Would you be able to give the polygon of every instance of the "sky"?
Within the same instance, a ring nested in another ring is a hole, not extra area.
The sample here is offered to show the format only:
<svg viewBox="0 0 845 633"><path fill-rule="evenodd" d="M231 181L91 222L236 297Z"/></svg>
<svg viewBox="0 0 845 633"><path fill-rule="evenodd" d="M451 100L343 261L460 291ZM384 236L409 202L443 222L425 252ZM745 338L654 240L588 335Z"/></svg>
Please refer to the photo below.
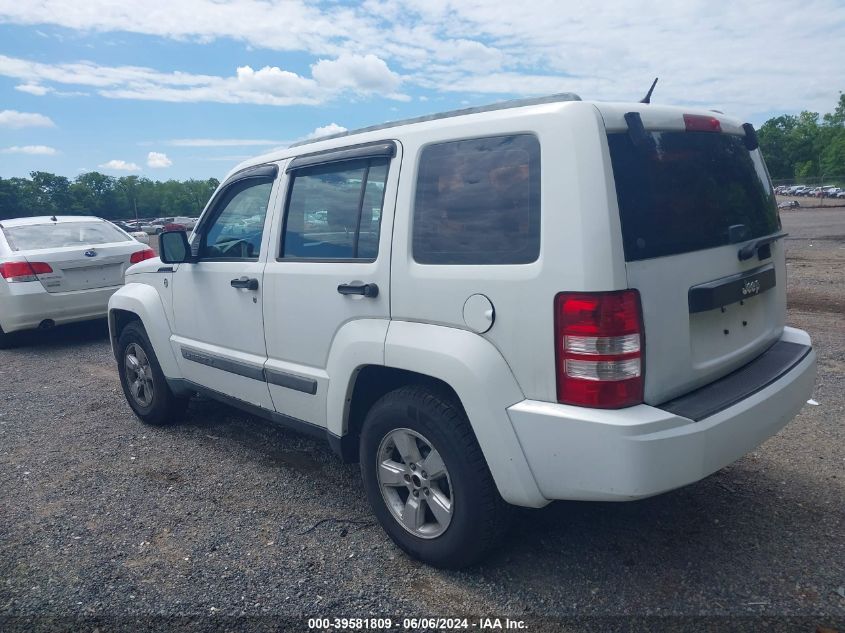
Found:
<svg viewBox="0 0 845 633"><path fill-rule="evenodd" d="M158 180L220 177L241 160L304 138L415 116L513 98L573 91L586 100L637 101L644 95L654 77L660 76L653 103L713 107L758 125L775 115L832 111L845 84L845 4L842 0L624 1L587 2L552 0L365 0L361 2L279 0L0 0L0 177L23 176L40 169L72 178L92 169L117 176L134 174Z"/></svg>

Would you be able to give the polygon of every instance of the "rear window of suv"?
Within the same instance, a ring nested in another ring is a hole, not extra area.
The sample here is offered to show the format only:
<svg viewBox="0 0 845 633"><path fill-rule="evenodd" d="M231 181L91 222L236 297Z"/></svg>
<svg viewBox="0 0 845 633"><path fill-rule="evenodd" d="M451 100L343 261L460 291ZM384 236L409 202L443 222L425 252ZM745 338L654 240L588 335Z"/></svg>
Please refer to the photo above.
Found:
<svg viewBox="0 0 845 633"><path fill-rule="evenodd" d="M45 249L86 246L127 241L132 239L107 222L99 221L62 222L46 224L24 225L13 227L3 227L3 231L9 245L13 251Z"/></svg>
<svg viewBox="0 0 845 633"><path fill-rule="evenodd" d="M758 150L748 151L741 137L717 132L650 132L654 146L635 146L628 133L611 133L608 138L620 212L626 261L634 261L712 248L772 234L780 229L780 220L766 169Z"/></svg>

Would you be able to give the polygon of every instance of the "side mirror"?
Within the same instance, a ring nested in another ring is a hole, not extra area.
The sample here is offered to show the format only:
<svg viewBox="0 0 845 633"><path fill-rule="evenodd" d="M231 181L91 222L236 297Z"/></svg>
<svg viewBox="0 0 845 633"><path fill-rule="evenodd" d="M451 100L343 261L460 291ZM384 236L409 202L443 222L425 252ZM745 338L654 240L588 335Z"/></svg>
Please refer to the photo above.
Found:
<svg viewBox="0 0 845 633"><path fill-rule="evenodd" d="M159 235L159 248L161 262L167 264L174 264L185 263L193 261L191 253L191 248L185 231L165 231Z"/></svg>

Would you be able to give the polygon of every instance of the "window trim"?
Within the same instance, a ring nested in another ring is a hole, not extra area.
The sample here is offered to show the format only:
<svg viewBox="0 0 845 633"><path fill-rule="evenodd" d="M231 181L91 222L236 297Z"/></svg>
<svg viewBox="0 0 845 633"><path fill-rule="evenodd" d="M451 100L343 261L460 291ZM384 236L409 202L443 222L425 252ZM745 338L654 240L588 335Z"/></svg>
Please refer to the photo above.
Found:
<svg viewBox="0 0 845 633"><path fill-rule="evenodd" d="M375 142L332 149L299 156L290 161L285 171L289 174L294 171L326 164L376 158L388 158L388 165L391 159L396 156L396 143L392 140Z"/></svg>
<svg viewBox="0 0 845 633"><path fill-rule="evenodd" d="M270 198L272 198L272 189L278 176L278 167L274 164L268 164L246 169L238 172L223 183L209 205L207 210L194 230L194 234L199 242L196 247L196 254L194 258L194 263L207 262L259 262L260 254L255 257L243 258L221 257L205 257L201 255L207 236L206 228L216 222L225 207L231 200L228 196L233 188L250 180L261 180L271 184ZM268 197L264 226L262 230L262 242L266 231L267 218L271 213L270 205L271 201Z"/></svg>
<svg viewBox="0 0 845 633"><path fill-rule="evenodd" d="M290 167L286 170L287 178L286 189L282 214L282 224L278 244L278 253L274 260L279 263L297 262L306 263L375 263L378 259L378 251L374 258L338 258L285 256L284 249L289 213L289 207L298 171L308 168L331 164L340 165L346 162L367 161L359 195L358 208L358 215L353 252L357 254L362 214L362 208L368 182L373 159L387 158L384 185L381 198L381 212L379 216L378 228L379 242L381 238L381 227L383 219L387 187L391 171L392 159L395 155L395 144L391 141L393 152L390 156L373 154L310 164L296 168L292 171Z"/></svg>

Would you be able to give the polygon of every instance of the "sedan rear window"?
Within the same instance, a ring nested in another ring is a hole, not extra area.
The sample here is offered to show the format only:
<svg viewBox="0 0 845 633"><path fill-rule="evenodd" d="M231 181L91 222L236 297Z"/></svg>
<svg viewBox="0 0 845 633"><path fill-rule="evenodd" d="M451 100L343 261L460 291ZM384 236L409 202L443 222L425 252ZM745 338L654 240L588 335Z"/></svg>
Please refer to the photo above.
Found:
<svg viewBox="0 0 845 633"><path fill-rule="evenodd" d="M132 239L108 223L99 221L89 222L66 222L8 227L2 229L9 245L13 251L20 251L69 247L76 247L128 241Z"/></svg>
<svg viewBox="0 0 845 633"><path fill-rule="evenodd" d="M708 249L772 234L781 228L773 192L759 150L749 151L745 146L742 137L712 132L650 132L654 142L635 146L628 133L613 133L608 136L622 226L624 249L627 262Z"/></svg>

